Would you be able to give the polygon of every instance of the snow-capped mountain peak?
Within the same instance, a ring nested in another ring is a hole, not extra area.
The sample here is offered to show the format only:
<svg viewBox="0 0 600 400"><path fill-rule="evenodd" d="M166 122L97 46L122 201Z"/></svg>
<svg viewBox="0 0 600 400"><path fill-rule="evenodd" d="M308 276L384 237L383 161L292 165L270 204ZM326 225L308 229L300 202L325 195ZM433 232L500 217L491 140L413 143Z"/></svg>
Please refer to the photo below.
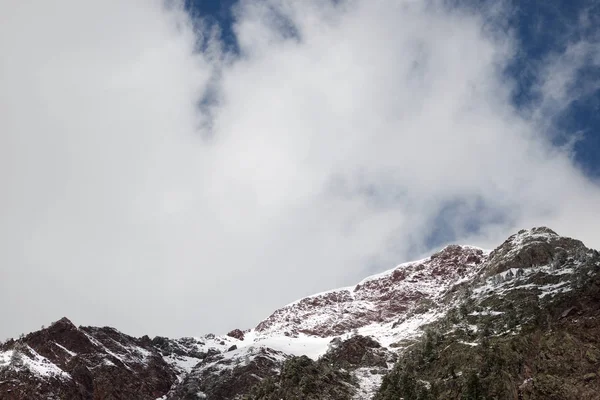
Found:
<svg viewBox="0 0 600 400"><path fill-rule="evenodd" d="M320 388L318 399L371 399L385 385L389 398L397 398L404 388L390 389L390 382L400 381L398 366L416 357L431 359L431 347L446 340L444 350L462 346L463 351L484 346L491 337L510 338L520 334L524 326L535 327L553 318L563 324L570 316L588 313L583 326L578 328L589 340L588 331L598 317L594 304L600 290L600 253L585 247L580 241L560 236L548 228L534 228L517 232L491 252L472 246L450 245L424 259L401 264L387 271L364 278L355 285L311 295L279 308L252 329L232 331L225 335L212 334L176 339L161 337L133 338L112 328L78 327L64 318L41 330L0 345L0 398L14 399L47 398L91 399L114 398L175 400L180 399L236 399L307 398L303 381ZM433 390L431 381L444 386L449 378L433 375L419 383L425 391ZM532 373L526 370L517 376L524 382L514 390L518 393L531 389ZM586 358L600 360L600 349L596 358L594 343L588 344ZM585 398L592 376L589 372L585 386L576 390ZM572 317L570 323L579 325L580 317Z"/></svg>
<svg viewBox="0 0 600 400"><path fill-rule="evenodd" d="M256 332L264 336L279 334L292 337L302 334L319 337L330 337L343 334L373 324L384 324L393 322L429 302L435 303L450 287L476 273L480 264L487 258L488 252L475 247L451 245L425 259L401 264L390 270L365 278L354 286L325 292L306 297L277 310L273 314L257 325Z"/></svg>

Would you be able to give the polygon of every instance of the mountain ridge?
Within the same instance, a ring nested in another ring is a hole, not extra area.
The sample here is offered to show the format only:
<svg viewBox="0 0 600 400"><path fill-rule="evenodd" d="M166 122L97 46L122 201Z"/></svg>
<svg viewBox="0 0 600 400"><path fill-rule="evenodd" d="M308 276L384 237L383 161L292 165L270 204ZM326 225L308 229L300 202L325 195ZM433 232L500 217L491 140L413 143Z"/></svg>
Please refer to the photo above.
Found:
<svg viewBox="0 0 600 400"><path fill-rule="evenodd" d="M447 339L432 339L432 328L443 337L454 337L447 345L479 349L499 334L522 335L523 329L542 313L549 320L569 318L590 308L577 303L586 296L597 296L600 289L600 253L585 247L581 241L560 236L547 227L517 231L491 252L472 246L450 245L424 259L401 264L392 269L367 277L355 285L311 295L281 307L251 329L231 331L227 334L173 339L162 337L133 338L112 328L77 327L65 317L44 329L0 345L0 399L50 398L96 399L111 398L154 399L247 399L304 398L326 399L414 398L392 379L422 381L399 370L397 366L424 355L414 351ZM415 399L431 395L436 390L446 390L448 396L460 395L445 387L444 379L422 366L428 385L413 383ZM600 363L600 333L594 326L587 340L593 358ZM582 384L595 387L600 371L595 369ZM576 384L570 384L574 393L592 399ZM477 330L495 332L490 337L476 335ZM457 387L469 386L457 376ZM555 306L561 315L552 314Z"/></svg>

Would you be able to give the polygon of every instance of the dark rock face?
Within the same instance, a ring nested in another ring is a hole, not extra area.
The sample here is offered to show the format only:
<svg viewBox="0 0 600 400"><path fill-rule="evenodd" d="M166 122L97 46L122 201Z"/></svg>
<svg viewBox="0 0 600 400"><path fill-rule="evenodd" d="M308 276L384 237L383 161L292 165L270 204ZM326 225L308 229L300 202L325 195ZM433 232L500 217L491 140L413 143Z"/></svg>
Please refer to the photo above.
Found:
<svg viewBox="0 0 600 400"><path fill-rule="evenodd" d="M163 356L188 356L200 360L211 354L210 353L210 349L205 352L198 349L199 345L202 346L206 343L191 337L186 337L178 339L171 339L164 337L157 336L150 341L153 347L160 351Z"/></svg>
<svg viewBox="0 0 600 400"><path fill-rule="evenodd" d="M244 333L239 329L234 329L227 334L227 336L238 339L239 340L244 340Z"/></svg>
<svg viewBox="0 0 600 400"><path fill-rule="evenodd" d="M47 328L30 334L19 340L4 344L0 349L13 355L9 368L0 368L0 398L13 399L31 399L35 398L54 399L107 399L114 398L143 399L155 399L165 394L176 380L176 375L172 369L163 359L148 339L137 339L123 334L111 328L76 327L64 317Z"/></svg>
<svg viewBox="0 0 600 400"><path fill-rule="evenodd" d="M332 341L332 345L329 350L322 358L325 361L346 369L353 369L363 367L377 367L387 369L387 365L389 361L393 360L393 355L382 347L377 341L372 338L360 335L356 335L344 341L339 339Z"/></svg>

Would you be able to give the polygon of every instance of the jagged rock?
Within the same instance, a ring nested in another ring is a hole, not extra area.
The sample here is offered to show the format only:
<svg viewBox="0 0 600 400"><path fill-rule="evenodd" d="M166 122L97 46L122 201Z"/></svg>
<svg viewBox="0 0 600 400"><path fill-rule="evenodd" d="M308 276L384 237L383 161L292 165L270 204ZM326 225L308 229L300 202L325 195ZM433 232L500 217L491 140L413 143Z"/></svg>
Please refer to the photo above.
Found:
<svg viewBox="0 0 600 400"><path fill-rule="evenodd" d="M238 339L239 340L244 340L244 333L239 329L235 329L226 334L228 335L227 336Z"/></svg>
<svg viewBox="0 0 600 400"><path fill-rule="evenodd" d="M329 350L322 358L325 361L347 369L354 369L362 367L376 367L387 368L388 361L391 357L391 353L387 351L374 339L366 336L356 335L344 341L340 341L331 346Z"/></svg>
<svg viewBox="0 0 600 400"><path fill-rule="evenodd" d="M0 397L14 399L46 398L93 399L121 398L136 399L146 399L159 397L166 393L176 380L176 375L172 369L163 359L156 349L149 345L148 341L134 338L110 328L77 327L65 317L44 329L30 334L21 339L4 344L0 349L3 354L11 353L11 358L18 358L18 365L0 365L0 381L7 382L0 387Z"/></svg>
<svg viewBox="0 0 600 400"><path fill-rule="evenodd" d="M561 265L565 263L569 257L579 256L589 251L581 241L560 236L550 229L545 227L539 227L528 230L522 230L511 236L501 245L490 253L486 268L485 276L491 276L511 269L552 264Z"/></svg>

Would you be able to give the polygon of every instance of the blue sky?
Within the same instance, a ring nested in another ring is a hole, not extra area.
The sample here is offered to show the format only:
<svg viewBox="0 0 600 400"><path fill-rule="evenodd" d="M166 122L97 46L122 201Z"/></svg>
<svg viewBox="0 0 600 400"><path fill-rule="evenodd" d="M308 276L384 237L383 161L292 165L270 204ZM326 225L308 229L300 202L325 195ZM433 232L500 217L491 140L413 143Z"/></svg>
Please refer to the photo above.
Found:
<svg viewBox="0 0 600 400"><path fill-rule="evenodd" d="M511 75L518 82L519 88L515 103L524 106L534 97L531 86L540 63L555 52L561 52L569 42L585 39L596 40L600 34L600 3L592 0L558 1L529 1L516 2L512 24L515 28L521 48L521 52L510 69ZM574 148L576 160L587 173L596 177L600 176L600 89L596 88L567 106L565 110L556 116L557 128L567 136L575 134L581 135ZM577 84L584 86L594 82L600 82L600 66L589 66L582 69ZM581 18L589 19L586 23L582 24Z"/></svg>
<svg viewBox="0 0 600 400"><path fill-rule="evenodd" d="M558 52L563 52L568 43L584 39L597 40L600 35L600 2L593 0L558 0L548 1L526 0L512 0L501 17L492 17L491 23L508 26L518 42L519 50L506 69L508 79L513 79L517 86L514 95L514 104L519 107L527 107L529 103L537 100L534 86L536 74L547 58ZM577 138L573 148L575 159L585 173L596 178L600 177L600 86L571 103L563 110L555 116L554 126L560 134L555 140L557 145L562 145L570 139ZM186 7L191 15L204 18L221 28L223 40L232 51L237 51L236 39L231 27L235 20L233 11L238 0L186 0ZM592 82L600 82L600 66L588 66L580 71L580 78L576 85L587 86ZM471 9L479 9L482 14L486 13L485 8L491 2L471 0L457 0L448 3ZM588 19L587 24L581 24L584 17Z"/></svg>

